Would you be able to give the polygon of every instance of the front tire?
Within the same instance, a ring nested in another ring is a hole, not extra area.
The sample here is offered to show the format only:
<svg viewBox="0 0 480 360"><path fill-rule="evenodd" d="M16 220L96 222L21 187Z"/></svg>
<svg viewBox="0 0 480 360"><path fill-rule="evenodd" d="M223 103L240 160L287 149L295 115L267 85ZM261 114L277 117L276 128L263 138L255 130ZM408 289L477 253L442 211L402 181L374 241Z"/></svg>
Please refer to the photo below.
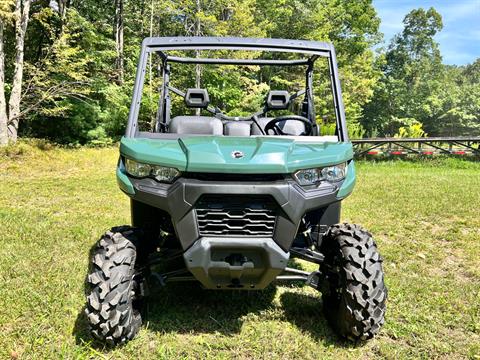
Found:
<svg viewBox="0 0 480 360"><path fill-rule="evenodd" d="M90 327L92 335L98 339L112 345L122 344L131 339L137 334L142 322L140 312L136 303L136 294L138 290L138 283L135 279L135 266L137 258L137 247L141 233L136 229L126 226L112 229L102 236L92 253L92 262L87 281L88 285L87 304L85 311Z"/></svg>
<svg viewBox="0 0 480 360"><path fill-rule="evenodd" d="M325 315L330 324L339 335L354 341L370 339L378 333L384 322L386 307L387 290L385 286L382 265L383 260L370 233L357 225L345 224L338 224L330 227L322 240L321 251L325 256L325 261L320 267L323 278L323 285L322 289L323 307Z"/></svg>

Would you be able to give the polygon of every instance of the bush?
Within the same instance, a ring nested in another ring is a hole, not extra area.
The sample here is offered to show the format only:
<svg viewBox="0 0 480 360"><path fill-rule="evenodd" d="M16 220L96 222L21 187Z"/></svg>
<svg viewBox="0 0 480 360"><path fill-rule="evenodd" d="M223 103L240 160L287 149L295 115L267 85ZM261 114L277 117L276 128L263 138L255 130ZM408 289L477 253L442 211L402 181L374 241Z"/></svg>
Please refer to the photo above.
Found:
<svg viewBox="0 0 480 360"><path fill-rule="evenodd" d="M359 139L363 138L366 132L366 131L363 126L359 123L353 122L349 123L347 125L349 136L352 139Z"/></svg>
<svg viewBox="0 0 480 360"><path fill-rule="evenodd" d="M108 146L113 144L113 140L109 137L108 137L106 132L103 126L100 125L94 129L91 130L87 132L88 145L96 146L101 147Z"/></svg>
<svg viewBox="0 0 480 360"><path fill-rule="evenodd" d="M409 124L405 126L400 127L397 134L394 135L394 137L399 138L417 138L426 137L427 135L423 129L423 124L418 121L414 120Z"/></svg>

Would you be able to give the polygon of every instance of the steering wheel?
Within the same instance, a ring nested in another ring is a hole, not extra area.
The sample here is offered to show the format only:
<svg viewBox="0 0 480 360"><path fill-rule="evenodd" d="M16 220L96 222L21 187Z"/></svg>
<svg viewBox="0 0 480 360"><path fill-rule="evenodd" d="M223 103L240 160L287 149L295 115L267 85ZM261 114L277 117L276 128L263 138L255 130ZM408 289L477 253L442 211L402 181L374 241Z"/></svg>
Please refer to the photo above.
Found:
<svg viewBox="0 0 480 360"><path fill-rule="evenodd" d="M266 125L264 129L266 135L269 135L269 131L273 129L274 135L278 135L301 136L307 136L312 134L313 128L312 123L305 117L297 115L283 115L285 116L280 116L273 119L269 121ZM288 120L298 121L305 124L305 131L300 134L292 134L284 132L277 123L283 122Z"/></svg>

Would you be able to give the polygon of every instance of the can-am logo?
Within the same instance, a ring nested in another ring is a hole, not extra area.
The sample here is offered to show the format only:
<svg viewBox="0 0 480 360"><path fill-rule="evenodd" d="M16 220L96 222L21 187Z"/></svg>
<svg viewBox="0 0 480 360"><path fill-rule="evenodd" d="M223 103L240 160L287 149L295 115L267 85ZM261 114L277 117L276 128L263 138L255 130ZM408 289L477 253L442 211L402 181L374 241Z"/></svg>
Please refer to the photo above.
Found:
<svg viewBox="0 0 480 360"><path fill-rule="evenodd" d="M231 154L232 158L237 159L243 158L244 157L244 153L243 152L238 150L233 150Z"/></svg>

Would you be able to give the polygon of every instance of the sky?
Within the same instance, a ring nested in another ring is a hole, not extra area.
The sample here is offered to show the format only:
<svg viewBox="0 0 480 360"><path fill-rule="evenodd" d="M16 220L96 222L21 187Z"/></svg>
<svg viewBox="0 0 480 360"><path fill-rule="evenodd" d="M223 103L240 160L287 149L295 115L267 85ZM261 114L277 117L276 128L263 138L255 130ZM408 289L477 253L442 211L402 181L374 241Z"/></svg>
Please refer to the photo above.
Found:
<svg viewBox="0 0 480 360"><path fill-rule="evenodd" d="M471 63L480 56L480 0L374 0L373 2L378 14L381 19L380 31L384 34L384 46L388 45L391 38L396 34L402 31L403 27L402 21L405 15L412 9L421 7L425 9L433 6L442 16L443 25L443 30L434 37L439 44L444 63L449 64L462 65Z"/></svg>

